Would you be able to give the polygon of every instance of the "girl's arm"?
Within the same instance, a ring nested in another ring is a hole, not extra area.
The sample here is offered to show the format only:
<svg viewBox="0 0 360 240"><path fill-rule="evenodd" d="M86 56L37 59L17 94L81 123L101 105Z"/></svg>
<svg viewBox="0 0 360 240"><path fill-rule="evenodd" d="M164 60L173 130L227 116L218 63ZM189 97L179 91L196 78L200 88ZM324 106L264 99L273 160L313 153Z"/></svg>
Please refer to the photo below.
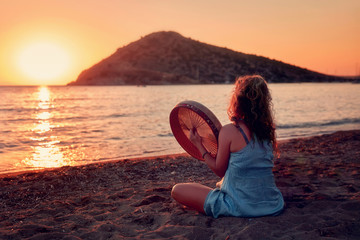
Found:
<svg viewBox="0 0 360 240"><path fill-rule="evenodd" d="M226 133L230 130L227 126L223 126L225 127L222 127L219 134L218 143L218 151L215 159L210 154L206 153L207 151L204 147L202 143L202 139L201 138L197 132L193 130L190 131L190 140L198 149L203 156L204 154L204 159L206 163L213 172L217 175L222 178L224 176L228 166L228 164L230 153L230 146L231 140L226 136L230 135Z"/></svg>

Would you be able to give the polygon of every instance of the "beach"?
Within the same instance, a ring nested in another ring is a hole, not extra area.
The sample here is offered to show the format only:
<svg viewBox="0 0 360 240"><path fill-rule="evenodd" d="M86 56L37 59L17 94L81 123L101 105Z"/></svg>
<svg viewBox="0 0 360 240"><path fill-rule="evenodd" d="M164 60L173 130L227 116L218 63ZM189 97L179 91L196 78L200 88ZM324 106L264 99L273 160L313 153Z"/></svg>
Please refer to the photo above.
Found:
<svg viewBox="0 0 360 240"><path fill-rule="evenodd" d="M214 188L219 179L205 164L185 154L133 159L121 159L116 161L79 166L4 175L0 176L0 239L360 239L360 130L353 130L306 138L283 141L279 143L281 157L275 160L274 173L277 185L283 194L286 204L284 211L281 215L252 218L221 217L217 219L203 215L180 205L171 198L170 193L173 185L182 182L198 182Z"/></svg>

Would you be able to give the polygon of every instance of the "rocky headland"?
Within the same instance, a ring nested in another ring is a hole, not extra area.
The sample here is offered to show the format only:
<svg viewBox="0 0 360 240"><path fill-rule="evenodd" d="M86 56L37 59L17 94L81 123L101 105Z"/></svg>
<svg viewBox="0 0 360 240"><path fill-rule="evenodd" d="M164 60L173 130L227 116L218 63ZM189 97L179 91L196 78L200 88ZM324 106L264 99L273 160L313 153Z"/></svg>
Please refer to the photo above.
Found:
<svg viewBox="0 0 360 240"><path fill-rule="evenodd" d="M152 33L138 40L118 49L115 53L89 68L81 72L77 79L67 85L152 85L175 84L188 84L233 83L237 76L252 74L260 74L266 78L268 82L336 82L351 81L351 79L327 75L316 72L279 61L260 56L237 52L226 48L214 46L184 37L178 33L174 32L163 32Z"/></svg>

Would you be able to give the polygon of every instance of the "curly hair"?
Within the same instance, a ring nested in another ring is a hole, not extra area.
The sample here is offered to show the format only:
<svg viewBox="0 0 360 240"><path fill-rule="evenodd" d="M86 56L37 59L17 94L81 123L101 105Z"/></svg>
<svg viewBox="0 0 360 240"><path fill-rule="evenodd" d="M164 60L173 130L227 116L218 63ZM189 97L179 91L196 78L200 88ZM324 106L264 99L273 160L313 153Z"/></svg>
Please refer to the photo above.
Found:
<svg viewBox="0 0 360 240"><path fill-rule="evenodd" d="M275 133L275 128L274 119L272 111L272 98L266 82L260 75L249 75L247 76L240 77L236 79L234 91L228 108L228 115L230 120L235 123L241 120L243 120L251 132L252 138L255 133L257 139L261 142L268 140L272 145L275 153L278 153L277 148L277 143Z"/></svg>

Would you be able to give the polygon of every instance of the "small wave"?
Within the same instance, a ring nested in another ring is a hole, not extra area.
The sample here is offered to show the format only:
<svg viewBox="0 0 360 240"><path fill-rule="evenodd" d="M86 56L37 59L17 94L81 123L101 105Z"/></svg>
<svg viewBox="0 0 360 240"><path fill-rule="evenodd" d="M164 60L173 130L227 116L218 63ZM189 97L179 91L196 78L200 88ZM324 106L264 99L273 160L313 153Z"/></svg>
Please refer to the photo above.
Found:
<svg viewBox="0 0 360 240"><path fill-rule="evenodd" d="M106 118L119 118L129 116L125 114L110 114L112 115L103 116Z"/></svg>
<svg viewBox="0 0 360 240"><path fill-rule="evenodd" d="M54 122L75 121L84 120L90 119L87 117L83 117L78 116L74 117L65 117L63 118L55 117L47 119L44 120L50 120ZM14 122L31 121L37 121L42 120L44 119L34 118L17 118L15 119L9 119L6 121Z"/></svg>
<svg viewBox="0 0 360 240"><path fill-rule="evenodd" d="M24 110L29 110L31 109L21 108L0 108L0 111L7 112L16 112L14 111L20 112Z"/></svg>
<svg viewBox="0 0 360 240"><path fill-rule="evenodd" d="M34 111L38 109L36 108L0 108L0 112L25 112Z"/></svg>
<svg viewBox="0 0 360 240"><path fill-rule="evenodd" d="M37 121L40 119L30 118L19 118L15 119L9 119L5 121L12 122L16 122L31 121Z"/></svg>
<svg viewBox="0 0 360 240"><path fill-rule="evenodd" d="M1 143L0 147L3 148L14 148L20 146L16 144L11 144Z"/></svg>
<svg viewBox="0 0 360 240"><path fill-rule="evenodd" d="M73 117L57 118L51 118L51 120L58 121L60 122L61 121L75 120L79 120L90 119L87 117L79 116L75 116Z"/></svg>
<svg viewBox="0 0 360 240"><path fill-rule="evenodd" d="M43 109L38 106L34 107L26 107L12 108L14 107L6 108L0 108L0 112L15 112L19 113L26 112L33 112L50 111L55 111L61 108L51 105L49 108Z"/></svg>
<svg viewBox="0 0 360 240"><path fill-rule="evenodd" d="M10 111L8 112L13 111L17 110L16 109L10 108L0 108L0 111L5 111L3 112Z"/></svg>
<svg viewBox="0 0 360 240"><path fill-rule="evenodd" d="M123 138L117 137L112 137L110 138L105 139L107 140L121 140Z"/></svg>
<svg viewBox="0 0 360 240"><path fill-rule="evenodd" d="M171 133L168 133L164 134L157 134L158 137L171 137L175 136Z"/></svg>
<svg viewBox="0 0 360 240"><path fill-rule="evenodd" d="M164 151L162 150L153 150L151 151L143 151L143 154L148 154L160 152Z"/></svg>
<svg viewBox="0 0 360 240"><path fill-rule="evenodd" d="M77 101L81 100L81 101L85 100L89 100L91 98L57 98L52 100L55 102L58 101L62 102L63 101L72 101L79 100Z"/></svg>
<svg viewBox="0 0 360 240"><path fill-rule="evenodd" d="M283 129L300 128L319 127L333 126L351 124L355 124L360 123L360 118L345 118L345 119L329 121L321 122L309 122L290 124L281 124L277 126L278 128Z"/></svg>
<svg viewBox="0 0 360 240"><path fill-rule="evenodd" d="M95 130L91 130L91 132L106 132L104 130L100 129L93 129Z"/></svg>
<svg viewBox="0 0 360 240"><path fill-rule="evenodd" d="M10 130L2 130L4 131L0 131L0 134L5 134L13 132Z"/></svg>

